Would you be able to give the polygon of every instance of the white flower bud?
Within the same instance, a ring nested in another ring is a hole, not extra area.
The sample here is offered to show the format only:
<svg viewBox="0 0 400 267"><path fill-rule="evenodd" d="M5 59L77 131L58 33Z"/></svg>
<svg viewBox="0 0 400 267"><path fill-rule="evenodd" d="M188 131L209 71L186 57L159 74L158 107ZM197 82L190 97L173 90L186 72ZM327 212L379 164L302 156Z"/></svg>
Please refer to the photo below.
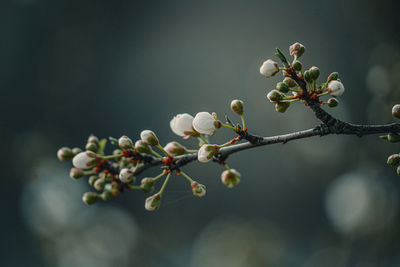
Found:
<svg viewBox="0 0 400 267"><path fill-rule="evenodd" d="M72 162L74 166L75 167L81 169L89 169L95 167L99 159L97 154L91 151L86 151L78 154L73 158Z"/></svg>
<svg viewBox="0 0 400 267"><path fill-rule="evenodd" d="M194 129L198 132L202 134L213 135L218 127L219 126L220 126L218 122L215 118L214 116L207 112L200 112L198 113L197 113L194 119L192 124Z"/></svg>
<svg viewBox="0 0 400 267"><path fill-rule="evenodd" d="M239 183L241 178L241 174L234 169L229 169L231 170L224 170L226 171L222 172L221 177L222 183L229 188L231 188L235 186Z"/></svg>
<svg viewBox="0 0 400 267"><path fill-rule="evenodd" d="M127 136L123 136L119 138L118 143L119 147L123 149L131 149L133 148L133 144L132 140L128 137Z"/></svg>
<svg viewBox="0 0 400 267"><path fill-rule="evenodd" d="M146 177L141 180L141 188L143 192L147 194L153 191L154 189L154 180L150 177Z"/></svg>
<svg viewBox="0 0 400 267"><path fill-rule="evenodd" d="M93 187L98 191L103 191L105 187L106 183L106 182L105 178L101 177L102 178L97 179L94 183Z"/></svg>
<svg viewBox="0 0 400 267"><path fill-rule="evenodd" d="M199 149L198 154L198 160L203 163L209 162L213 157L219 150L218 146L217 145L213 145L205 144Z"/></svg>
<svg viewBox="0 0 400 267"><path fill-rule="evenodd" d="M146 197L145 204L145 209L149 211L153 211L160 207L161 201L161 195L157 194L156 194L147 198Z"/></svg>
<svg viewBox="0 0 400 267"><path fill-rule="evenodd" d="M194 181L194 182L191 183L191 188L194 196L201 197L205 196L206 192L206 188L205 185L201 184L198 183Z"/></svg>
<svg viewBox="0 0 400 267"><path fill-rule="evenodd" d="M131 178L133 178L133 174L134 174L132 170L127 168L123 168L123 170L122 168L119 174L119 180L120 178L121 182L126 183L131 183L133 179Z"/></svg>
<svg viewBox="0 0 400 267"><path fill-rule="evenodd" d="M74 156L74 154L70 148L66 147L61 147L57 152L57 156L60 161L62 161L71 160Z"/></svg>
<svg viewBox="0 0 400 267"><path fill-rule="evenodd" d="M275 74L279 72L279 68L278 63L270 59L269 59L265 61L260 68L260 73L265 76L267 77L271 77L275 75Z"/></svg>
<svg viewBox="0 0 400 267"><path fill-rule="evenodd" d="M135 146L135 150L140 153L150 153L150 146L142 140L138 140L137 142L136 140Z"/></svg>
<svg viewBox="0 0 400 267"><path fill-rule="evenodd" d="M164 147L164 150L168 152L168 154L172 156L176 156L184 154L186 152L186 148L182 145L177 142L174 141L169 143Z"/></svg>
<svg viewBox="0 0 400 267"><path fill-rule="evenodd" d="M140 136L142 140L143 141L152 146L155 146L159 144L159 141L157 137L153 131L149 130L143 130L140 135Z"/></svg>
<svg viewBox="0 0 400 267"><path fill-rule="evenodd" d="M244 101L238 100L237 99L232 101L230 106L231 110L235 112L236 113L241 116L242 114L243 116L243 111L244 107L243 102Z"/></svg>
<svg viewBox="0 0 400 267"><path fill-rule="evenodd" d="M192 124L194 117L187 113L182 113L184 114L179 114L175 116L174 117L170 122L170 126L173 132L178 135L181 136L197 136L198 134L193 128Z"/></svg>
<svg viewBox="0 0 400 267"><path fill-rule="evenodd" d="M334 80L330 82L329 81L328 87L328 91L330 94L331 95L335 97L343 95L345 89L343 85L340 81Z"/></svg>

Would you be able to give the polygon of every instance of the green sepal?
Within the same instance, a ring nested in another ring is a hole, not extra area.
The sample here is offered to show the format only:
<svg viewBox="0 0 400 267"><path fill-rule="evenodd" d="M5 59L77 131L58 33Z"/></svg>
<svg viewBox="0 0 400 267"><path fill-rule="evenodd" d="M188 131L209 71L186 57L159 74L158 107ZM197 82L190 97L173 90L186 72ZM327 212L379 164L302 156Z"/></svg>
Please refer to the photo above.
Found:
<svg viewBox="0 0 400 267"><path fill-rule="evenodd" d="M290 66L286 58L283 53L278 49L280 48L276 48L277 53L276 51L275 56L276 56L280 59L282 63L285 67L285 68L289 68Z"/></svg>
<svg viewBox="0 0 400 267"><path fill-rule="evenodd" d="M111 137L109 137L110 142L112 145L119 146L118 139Z"/></svg>

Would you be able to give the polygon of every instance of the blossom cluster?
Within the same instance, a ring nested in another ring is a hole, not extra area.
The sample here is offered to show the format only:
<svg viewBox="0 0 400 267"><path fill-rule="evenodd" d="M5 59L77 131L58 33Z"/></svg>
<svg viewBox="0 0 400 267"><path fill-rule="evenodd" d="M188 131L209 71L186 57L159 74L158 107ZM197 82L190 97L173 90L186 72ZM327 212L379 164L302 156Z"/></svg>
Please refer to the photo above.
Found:
<svg viewBox="0 0 400 267"><path fill-rule="evenodd" d="M83 201L88 204L92 204L101 199L107 200L127 190L140 190L147 194L152 193L158 181L165 177L164 181L160 189L145 200L145 208L150 211L156 210L160 206L163 193L167 184L173 173L181 175L189 182L190 188L194 196L203 197L206 193L206 186L194 180L184 172L179 164L179 156L187 154L196 154L199 162L204 163L210 162L222 147L230 146L239 141L239 136L221 145L209 143L209 138L215 134L217 130L223 127L231 129L237 134L245 128L243 113L243 101L234 99L231 103L231 109L241 117L242 125L235 126L230 122L222 123L215 113L200 112L193 116L187 113L175 115L170 122L170 127L173 132L185 140L192 137L199 141L199 147L195 149L189 149L176 141L172 141L163 146L154 132L150 130L143 130L140 134L140 139L134 142L127 136L122 136L118 139L110 138L111 144L118 146L111 155L104 155L107 139L100 140L92 134L88 140L84 151L78 148L71 149L65 146L58 150L57 155L60 161L72 160L73 167L70 172L71 178L76 179L87 176L89 184L98 192L88 192L83 195ZM230 189L240 182L241 174L228 166L225 162L220 162L225 168L221 175L221 182ZM163 163L161 173L154 177L143 177L140 182L136 182L140 170L156 159Z"/></svg>

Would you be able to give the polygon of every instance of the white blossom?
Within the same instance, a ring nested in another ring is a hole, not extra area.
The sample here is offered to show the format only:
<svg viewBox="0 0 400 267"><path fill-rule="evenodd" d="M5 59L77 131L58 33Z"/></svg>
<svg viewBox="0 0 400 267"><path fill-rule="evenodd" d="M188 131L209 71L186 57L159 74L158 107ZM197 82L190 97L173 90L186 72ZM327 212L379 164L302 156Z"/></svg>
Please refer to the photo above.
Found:
<svg viewBox="0 0 400 267"><path fill-rule="evenodd" d="M274 76L278 71L279 73L279 68L278 64L274 61L270 59L269 59L265 61L260 68L260 73L265 76L267 77L271 77Z"/></svg>
<svg viewBox="0 0 400 267"><path fill-rule="evenodd" d="M128 183L132 182L132 178L134 173L131 169L127 168L123 168L123 170L122 168L119 174L119 179L124 183Z"/></svg>
<svg viewBox="0 0 400 267"><path fill-rule="evenodd" d="M198 160L203 163L209 162L213 157L219 150L218 146L217 145L213 145L205 144L199 149L198 154Z"/></svg>
<svg viewBox="0 0 400 267"><path fill-rule="evenodd" d="M158 145L159 141L157 137L153 131L149 130L143 130L140 135L141 139L148 144L153 146Z"/></svg>
<svg viewBox="0 0 400 267"><path fill-rule="evenodd" d="M218 123L214 116L207 112L201 112L197 113L194 119L192 124L194 129L198 132L202 134L213 135L218 127Z"/></svg>
<svg viewBox="0 0 400 267"><path fill-rule="evenodd" d="M178 135L181 136L188 136L197 135L198 133L193 129L192 124L194 117L187 113L182 113L184 114L179 114L175 116L174 117L170 122L170 126L173 132Z"/></svg>
<svg viewBox="0 0 400 267"><path fill-rule="evenodd" d="M345 89L343 85L340 81L334 80L328 84L328 91L330 94L331 95L336 97L339 96L343 95Z"/></svg>
<svg viewBox="0 0 400 267"><path fill-rule="evenodd" d="M78 154L73 158L72 162L74 166L75 167L81 169L88 169L92 168L96 165L97 161L97 154L91 151L86 151Z"/></svg>

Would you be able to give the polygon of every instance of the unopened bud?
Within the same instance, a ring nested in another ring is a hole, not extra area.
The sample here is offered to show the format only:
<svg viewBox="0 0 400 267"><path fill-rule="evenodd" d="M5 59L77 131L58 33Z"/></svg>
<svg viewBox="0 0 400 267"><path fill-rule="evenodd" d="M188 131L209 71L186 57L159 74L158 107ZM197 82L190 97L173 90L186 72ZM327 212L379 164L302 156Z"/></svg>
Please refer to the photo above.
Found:
<svg viewBox="0 0 400 267"><path fill-rule="evenodd" d="M336 80L340 77L339 76L338 72L332 72L328 77L327 81L329 82L335 80Z"/></svg>
<svg viewBox="0 0 400 267"><path fill-rule="evenodd" d="M289 77L285 77L283 81L283 83L284 83L290 88L296 87L297 85L297 84L293 79Z"/></svg>
<svg viewBox="0 0 400 267"><path fill-rule="evenodd" d="M122 181L120 182L127 183L131 183L133 180L133 176L134 174L132 170L127 168L123 168L123 170L122 168L119 174L119 179Z"/></svg>
<svg viewBox="0 0 400 267"><path fill-rule="evenodd" d="M241 116L242 114L243 116L244 104L243 106L243 101L239 100L238 101L237 99L232 101L230 106L231 110L235 112L236 113Z"/></svg>
<svg viewBox="0 0 400 267"><path fill-rule="evenodd" d="M62 161L71 160L74 156L74 155L70 148L66 147L61 147L57 152L57 156L60 161Z"/></svg>
<svg viewBox="0 0 400 267"><path fill-rule="evenodd" d="M300 57L305 51L305 46L297 42L295 43L294 44L290 46L289 51L291 56L295 56Z"/></svg>
<svg viewBox="0 0 400 267"><path fill-rule="evenodd" d="M275 110L278 112L283 113L289 108L290 104L289 102L279 102L275 104Z"/></svg>
<svg viewBox="0 0 400 267"><path fill-rule="evenodd" d="M76 168L71 168L70 173L70 177L74 179L78 179L84 176L84 171L82 169Z"/></svg>
<svg viewBox="0 0 400 267"><path fill-rule="evenodd" d="M276 85L276 89L281 92L284 93L290 92L289 91L290 89L289 88L286 84L282 82L278 82Z"/></svg>
<svg viewBox="0 0 400 267"><path fill-rule="evenodd" d="M397 173L400 177L400 166L398 166L396 170Z"/></svg>
<svg viewBox="0 0 400 267"><path fill-rule="evenodd" d="M95 135L90 135L88 139L87 143L94 143L98 144L99 142L98 136L97 138Z"/></svg>
<svg viewBox="0 0 400 267"><path fill-rule="evenodd" d="M99 158L97 154L91 151L86 151L78 154L73 158L72 162L74 166L75 167L81 169L89 169L95 167L97 163L99 160Z"/></svg>
<svg viewBox="0 0 400 267"><path fill-rule="evenodd" d="M206 193L206 189L205 185L200 184L194 181L194 182L191 183L191 188L194 196L201 197L203 197Z"/></svg>
<svg viewBox="0 0 400 267"><path fill-rule="evenodd" d="M106 181L105 180L104 178L100 178L98 179L94 182L94 186L93 187L98 191L103 191L105 186Z"/></svg>
<svg viewBox="0 0 400 267"><path fill-rule="evenodd" d="M395 166L399 164L400 162L400 155L398 154L394 154L390 156L389 156L387 160L387 164L390 166Z"/></svg>
<svg viewBox="0 0 400 267"><path fill-rule="evenodd" d="M268 97L269 101L273 103L278 101L283 100L281 99L285 96L282 93L277 90L273 89L275 90L271 90L267 95L267 99Z"/></svg>
<svg viewBox="0 0 400 267"><path fill-rule="evenodd" d="M145 200L145 209L149 211L153 211L159 208L159 207L161 203L161 195L157 194L154 195L149 197Z"/></svg>
<svg viewBox="0 0 400 267"><path fill-rule="evenodd" d="M217 152L218 154L219 149L217 145L205 144L199 149L198 154L198 160L203 163L209 162L213 157Z"/></svg>
<svg viewBox="0 0 400 267"><path fill-rule="evenodd" d="M76 155L82 152L82 149L81 149L77 147L76 147L72 149L72 153L75 155Z"/></svg>
<svg viewBox="0 0 400 267"><path fill-rule="evenodd" d="M95 183L98 178L99 180L99 177L94 175L92 176L90 176L88 180L89 185L94 186L94 182Z"/></svg>
<svg viewBox="0 0 400 267"><path fill-rule="evenodd" d="M387 136L387 140L390 142L395 143L400 142L400 135L395 133L389 133Z"/></svg>
<svg viewBox="0 0 400 267"><path fill-rule="evenodd" d="M319 68L315 66L312 66L309 70L311 79L313 80L317 80L320 74Z"/></svg>
<svg viewBox="0 0 400 267"><path fill-rule="evenodd" d="M334 107L338 106L339 103L337 99L335 98L330 98L327 102L329 107Z"/></svg>
<svg viewBox="0 0 400 267"><path fill-rule="evenodd" d="M240 182L241 178L241 174L234 169L229 169L231 170L225 170L221 175L221 180L223 184L229 188L231 188L235 186Z"/></svg>
<svg viewBox="0 0 400 267"><path fill-rule="evenodd" d="M270 59L269 59L265 61L260 68L260 74L261 74L267 77L271 77L275 75L278 71L279 73L279 68L278 63Z"/></svg>
<svg viewBox="0 0 400 267"><path fill-rule="evenodd" d="M168 152L168 154L172 156L176 156L180 155L185 154L186 150L186 148L182 145L177 142L174 141L169 143L164 147L164 150Z"/></svg>
<svg viewBox="0 0 400 267"><path fill-rule="evenodd" d="M83 202L89 205L93 204L99 199L99 195L93 192L87 192L85 193L84 193L82 198Z"/></svg>
<svg viewBox="0 0 400 267"><path fill-rule="evenodd" d="M397 104L393 106L392 111L392 115L395 117L400 119L400 104Z"/></svg>
<svg viewBox="0 0 400 267"><path fill-rule="evenodd" d="M99 148L98 144L93 142L90 142L86 144L85 149L89 151L95 152L95 153L97 152Z"/></svg>
<svg viewBox="0 0 400 267"><path fill-rule="evenodd" d="M222 122L220 120L216 120L215 122L214 120L214 125L215 129L218 129L222 127Z"/></svg>
<svg viewBox="0 0 400 267"><path fill-rule="evenodd" d="M148 144L152 146L155 146L159 144L159 141L157 137L153 131L149 130L145 130L141 132L140 136L142 140L143 141Z"/></svg>
<svg viewBox="0 0 400 267"><path fill-rule="evenodd" d="M297 60L293 62L292 66L294 70L299 71L302 69L302 65L300 61Z"/></svg>
<svg viewBox="0 0 400 267"><path fill-rule="evenodd" d="M307 69L304 73L304 78L307 83L313 83L313 79L311 77L310 71L308 70Z"/></svg>
<svg viewBox="0 0 400 267"><path fill-rule="evenodd" d="M152 192L154 189L154 180L152 178L148 177L141 179L141 188L143 192L147 194Z"/></svg>
<svg viewBox="0 0 400 267"><path fill-rule="evenodd" d="M137 142L136 140L135 146L135 150L140 153L150 153L151 149L149 145L142 140L138 140Z"/></svg>
<svg viewBox="0 0 400 267"><path fill-rule="evenodd" d="M118 143L118 144L121 149L133 149L133 144L132 140L128 137L127 136L123 136L119 138Z"/></svg>
<svg viewBox="0 0 400 267"><path fill-rule="evenodd" d="M101 198L105 201L106 201L110 200L112 196L112 192L110 191L103 191L100 195Z"/></svg>

